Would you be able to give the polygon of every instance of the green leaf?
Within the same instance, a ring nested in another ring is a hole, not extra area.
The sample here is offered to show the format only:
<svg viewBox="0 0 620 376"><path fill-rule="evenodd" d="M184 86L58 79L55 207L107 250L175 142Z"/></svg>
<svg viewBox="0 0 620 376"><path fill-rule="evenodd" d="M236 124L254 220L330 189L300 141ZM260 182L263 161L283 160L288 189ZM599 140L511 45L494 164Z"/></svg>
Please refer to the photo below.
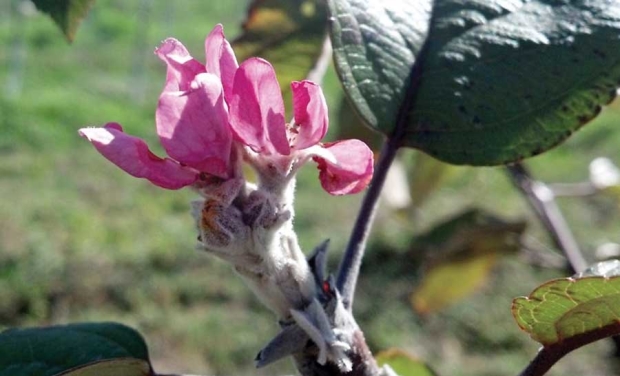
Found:
<svg viewBox="0 0 620 376"><path fill-rule="evenodd" d="M571 278L552 280L538 287L527 297L520 297L513 300L512 313L520 328L529 333L532 338L545 346L562 345L577 347L605 337L620 334L620 261L615 260L598 263L580 275Z"/></svg>
<svg viewBox="0 0 620 376"><path fill-rule="evenodd" d="M436 376L436 373L425 364L414 357L399 349L392 348L381 352L376 355L376 360L379 366L388 365L400 376Z"/></svg>
<svg viewBox="0 0 620 376"><path fill-rule="evenodd" d="M243 26L243 34L232 43L234 50L240 61L253 56L261 57L267 60L275 67L280 85L287 105L287 112L291 114L291 97L290 82L304 79L313 67L321 53L327 30L327 10L323 0L254 0L250 6L247 18Z"/></svg>
<svg viewBox="0 0 620 376"><path fill-rule="evenodd" d="M10 329L0 333L0 376L47 376L57 375L96 362L117 359L132 359L149 362L147 347L142 337L134 330L126 326L115 323L85 323L39 328L17 329ZM134 372L126 375L139 375Z"/></svg>
<svg viewBox="0 0 620 376"><path fill-rule="evenodd" d="M620 76L620 1L574 1L426 0L388 1L366 0L328 0L333 21L331 31L336 64L345 90L368 125L388 135L394 134L401 113L402 126L393 137L398 137L403 146L418 148L444 161L459 164L490 165L511 162L542 152L556 145L599 113L601 106L614 99Z"/></svg>
<svg viewBox="0 0 620 376"><path fill-rule="evenodd" d="M417 253L423 252L429 255L429 259L424 262L422 280L410 296L412 307L420 314L428 314L439 311L477 291L489 277L492 269L495 265L499 255L516 252L519 248L519 239L525 229L525 223L521 221L515 222L506 221L479 210L469 210L439 225L413 242Z"/></svg>
<svg viewBox="0 0 620 376"><path fill-rule="evenodd" d="M82 20L86 15L91 7L95 2L95 0L32 0L38 10L51 16L51 17L60 28L69 42L73 41L78 27Z"/></svg>
<svg viewBox="0 0 620 376"><path fill-rule="evenodd" d="M55 376L146 376L151 375L149 363L143 360L128 358L123 359L118 359L99 361L75 368L57 375Z"/></svg>

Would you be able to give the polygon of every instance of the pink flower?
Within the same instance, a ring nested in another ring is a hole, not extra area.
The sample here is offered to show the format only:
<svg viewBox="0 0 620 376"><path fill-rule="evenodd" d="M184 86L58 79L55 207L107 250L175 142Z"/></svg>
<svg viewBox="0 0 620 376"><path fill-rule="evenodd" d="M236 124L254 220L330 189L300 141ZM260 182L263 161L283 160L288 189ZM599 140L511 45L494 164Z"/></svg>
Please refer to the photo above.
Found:
<svg viewBox="0 0 620 376"><path fill-rule="evenodd" d="M147 179L157 186L169 189L178 189L194 183L198 177L197 171L186 167L171 159L158 157L151 152L145 142L139 138L124 134L121 126L116 123L109 123L101 128L84 128L79 131L80 135L92 142L99 152L112 162L131 175L135 177Z"/></svg>
<svg viewBox="0 0 620 376"><path fill-rule="evenodd" d="M235 138L262 156L287 156L300 159L311 157L318 163L320 183L328 193L336 195L356 193L365 188L373 175L373 154L366 144L358 140L346 140L324 145L319 143L328 130L328 112L326 102L320 87L311 81L292 82L291 86L293 95L294 121L291 125L286 124L282 95L273 67L265 60L258 58L251 58L240 65L234 77L230 107L230 122Z"/></svg>
<svg viewBox="0 0 620 376"><path fill-rule="evenodd" d="M231 176L230 156L232 145L232 140L225 94L231 91L233 76L237 68L237 62L229 43L225 40L221 25L217 25L207 38L205 44L207 55L206 66L193 59L181 43L171 38L164 41L155 53L168 65L165 88L160 97L156 113L157 132L164 148L171 158L162 159L154 155L143 140L124 134L120 125L112 122L101 128L84 128L78 133L93 143L100 153L119 167L133 176L147 179L160 187L171 189L178 189L194 183L202 173L227 178Z"/></svg>
<svg viewBox="0 0 620 376"><path fill-rule="evenodd" d="M205 174L225 179L236 176L235 163L231 163L231 153L235 152L234 141L239 142L257 154L249 162L276 160L301 164L310 158L316 160L320 171L319 178L324 189L331 194L338 195L360 192L368 184L373 172L373 156L369 148L359 140L347 140L323 145L319 143L328 130L328 111L321 87L309 81L292 82L294 121L287 126L281 92L272 65L259 58L251 58L239 66L230 45L224 36L222 26L218 24L205 40L206 64L202 64L193 58L180 42L171 38L165 40L155 52L167 65L166 82L156 110L156 127L160 141L170 158L159 158L150 151L144 141L125 134L119 124L109 123L101 128L83 128L79 133L90 141L102 155L133 176L144 178L163 188L176 189L193 184Z"/></svg>

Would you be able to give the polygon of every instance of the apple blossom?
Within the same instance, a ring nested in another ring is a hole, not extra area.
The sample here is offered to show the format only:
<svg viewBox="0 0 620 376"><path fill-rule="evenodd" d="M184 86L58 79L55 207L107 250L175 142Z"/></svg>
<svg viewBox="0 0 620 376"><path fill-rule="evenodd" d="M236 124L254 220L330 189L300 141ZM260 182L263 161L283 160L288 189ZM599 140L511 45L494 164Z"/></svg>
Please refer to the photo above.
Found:
<svg viewBox="0 0 620 376"><path fill-rule="evenodd" d="M320 170L320 181L325 191L336 195L356 193L366 187L373 173L373 155L370 149L360 140L346 140L324 145L320 143L328 128L328 112L326 102L320 87L311 81L292 82L291 87L293 96L294 118L290 124L286 124L282 95L273 67L265 60L258 58L250 58L239 66L234 78L230 108L231 127L236 138L259 155L258 159L271 160L272 158L284 173L296 162L300 165L311 157L316 161Z"/></svg>
<svg viewBox="0 0 620 376"><path fill-rule="evenodd" d="M163 188L174 189L191 186L203 196L191 205L198 232L198 248L229 262L255 293L278 316L284 331L261 352L258 364L264 365L291 352L291 338L303 345L310 339L317 345L319 353L317 360L321 365L331 361L345 372L351 371L351 363L346 354L354 329L334 333L335 317L344 322L348 314L344 306L331 305L326 308L322 304L321 276L314 275L300 247L293 228L295 175L300 167L312 159L318 164L320 184L331 195L355 194L367 186L373 174L373 155L371 150L360 140L346 140L329 143L321 143L328 129L328 108L320 86L310 81L293 82L291 86L293 97L293 120L287 124L281 91L272 65L261 58L251 58L239 65L230 44L224 37L222 26L218 24L205 40L206 63L202 64L191 56L181 42L169 37L154 52L167 66L165 85L159 99L155 115L156 131L168 157L161 158L152 153L142 139L125 134L118 123L110 123L98 128L83 128L78 133L90 141L102 155L132 176L146 179ZM246 182L240 162L249 163L257 172L258 184Z"/></svg>
<svg viewBox="0 0 620 376"><path fill-rule="evenodd" d="M250 58L239 66L231 46L224 36L222 26L218 24L207 37L205 43L206 63L202 64L191 56L181 42L172 38L166 39L154 53L167 65L166 83L160 96L155 116L157 133L163 146L170 158L162 159L154 156L141 140L124 134L118 124L80 130L80 134L92 142L100 153L131 175L144 178L161 187L175 189L194 184L201 176L213 176L224 179L233 178L240 173L231 161L231 155L237 146L243 146L244 159L256 168L264 181L274 181L273 170L265 169L265 165L275 165L280 176L274 176L282 185L293 177L299 167L312 158L317 162L322 186L328 193L337 195L355 193L365 188L372 176L373 168L372 151L359 140L346 140L333 143L320 144L328 129L328 114L326 102L320 87L310 81L292 82L294 115L292 123L286 124L282 95L273 67L264 59Z"/></svg>

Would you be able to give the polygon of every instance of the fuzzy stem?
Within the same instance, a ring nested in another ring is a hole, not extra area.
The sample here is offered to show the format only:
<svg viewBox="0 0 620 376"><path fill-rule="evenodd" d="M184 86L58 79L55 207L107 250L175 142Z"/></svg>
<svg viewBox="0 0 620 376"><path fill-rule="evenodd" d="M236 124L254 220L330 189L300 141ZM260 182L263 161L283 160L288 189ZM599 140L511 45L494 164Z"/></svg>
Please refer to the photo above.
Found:
<svg viewBox="0 0 620 376"><path fill-rule="evenodd" d="M342 296L344 306L350 310L352 306L356 285L364 253L367 240L371 229L378 205L380 194L389 169L396 155L398 149L398 145L394 138L390 138L385 142L368 191L365 196L353 229L344 255L341 261L337 277L336 285Z"/></svg>

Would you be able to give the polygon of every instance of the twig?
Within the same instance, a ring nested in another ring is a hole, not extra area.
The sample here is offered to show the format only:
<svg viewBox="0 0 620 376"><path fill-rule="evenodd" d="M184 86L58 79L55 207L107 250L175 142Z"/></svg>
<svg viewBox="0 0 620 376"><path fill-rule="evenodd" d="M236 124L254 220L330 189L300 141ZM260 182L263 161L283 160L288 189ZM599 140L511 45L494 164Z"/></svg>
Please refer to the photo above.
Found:
<svg viewBox="0 0 620 376"><path fill-rule="evenodd" d="M548 186L556 197L585 197L594 195L600 191L597 187L587 180L586 182L574 183L559 183L549 184Z"/></svg>
<svg viewBox="0 0 620 376"><path fill-rule="evenodd" d="M345 307L350 309L352 306L353 298L367 239L375 216L380 194L390 166L395 158L398 147L394 139L387 139L380 154L380 159L375 169L375 173L371 182L370 187L365 196L353 229L344 255L341 261L337 277L336 285L342 296Z"/></svg>
<svg viewBox="0 0 620 376"><path fill-rule="evenodd" d="M525 197L547 230L555 244L567 258L571 274L585 270L588 265L555 200L555 196L552 190L545 184L532 178L524 165L517 163L506 167L514 184Z"/></svg>
<svg viewBox="0 0 620 376"><path fill-rule="evenodd" d="M567 258L569 271L572 274L585 270L588 265L555 200L554 192L545 184L533 179L523 164L517 163L506 167L514 184L526 198L545 227L556 245ZM542 349L525 371L521 375L541 375L568 352L558 354L556 350ZM620 357L620 339L617 335L610 338L615 344L615 355ZM548 368L542 370L542 364L546 367L548 363Z"/></svg>

